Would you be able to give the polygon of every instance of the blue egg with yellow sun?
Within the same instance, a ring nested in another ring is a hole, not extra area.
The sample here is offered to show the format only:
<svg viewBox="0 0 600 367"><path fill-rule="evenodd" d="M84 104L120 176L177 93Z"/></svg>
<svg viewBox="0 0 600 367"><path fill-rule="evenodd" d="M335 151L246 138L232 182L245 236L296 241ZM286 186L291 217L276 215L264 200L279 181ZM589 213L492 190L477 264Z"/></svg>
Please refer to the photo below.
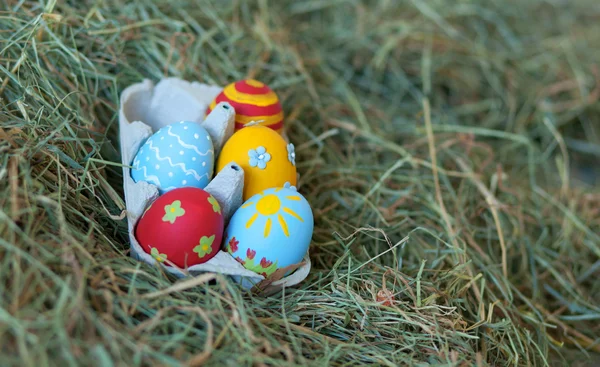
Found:
<svg viewBox="0 0 600 367"><path fill-rule="evenodd" d="M230 221L225 234L225 249L239 262L246 268L267 277L278 269L301 262L309 247L313 231L314 223L312 210L307 200L292 186L286 185L286 187L273 188L265 190L251 197L235 212Z"/></svg>

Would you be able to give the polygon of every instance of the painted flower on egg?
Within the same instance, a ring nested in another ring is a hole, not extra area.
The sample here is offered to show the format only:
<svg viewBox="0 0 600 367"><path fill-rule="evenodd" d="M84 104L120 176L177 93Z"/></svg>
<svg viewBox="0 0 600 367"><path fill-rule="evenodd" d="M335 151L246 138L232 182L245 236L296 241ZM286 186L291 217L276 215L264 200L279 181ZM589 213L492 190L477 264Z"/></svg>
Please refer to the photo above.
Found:
<svg viewBox="0 0 600 367"><path fill-rule="evenodd" d="M167 256L168 255L159 253L158 249L154 247L152 247L151 250L151 256L156 260L160 262L165 262L163 261L167 260Z"/></svg>
<svg viewBox="0 0 600 367"><path fill-rule="evenodd" d="M185 210L181 207L181 203L179 200L175 200L174 202L169 205L164 206L165 211L165 215L163 216L162 220L166 222L167 221L171 223L171 224L175 223L176 219L179 217L183 216L185 214Z"/></svg>
<svg viewBox="0 0 600 367"><path fill-rule="evenodd" d="M219 204L217 200L211 195L210 195L208 199L208 201L212 206L214 212L221 214L221 209Z"/></svg>
<svg viewBox="0 0 600 367"><path fill-rule="evenodd" d="M230 248L232 252L236 252L238 248L237 246L239 243L239 241L236 241L235 237L233 237L229 242L229 250Z"/></svg>
<svg viewBox="0 0 600 367"><path fill-rule="evenodd" d="M266 168L267 163L271 160L271 155L265 151L267 150L262 146L257 147L259 148L249 150L248 154L249 158L249 163L250 167L257 167L262 170Z"/></svg>
<svg viewBox="0 0 600 367"><path fill-rule="evenodd" d="M295 159L296 155L295 152L295 148L293 144L291 143L290 142L287 146L288 155L288 159L295 167Z"/></svg>
<svg viewBox="0 0 600 367"><path fill-rule="evenodd" d="M212 252L212 246L215 239L215 235L211 235L213 236L207 237L205 236L201 238L199 245L194 248L193 251L197 253L200 258L202 258Z"/></svg>

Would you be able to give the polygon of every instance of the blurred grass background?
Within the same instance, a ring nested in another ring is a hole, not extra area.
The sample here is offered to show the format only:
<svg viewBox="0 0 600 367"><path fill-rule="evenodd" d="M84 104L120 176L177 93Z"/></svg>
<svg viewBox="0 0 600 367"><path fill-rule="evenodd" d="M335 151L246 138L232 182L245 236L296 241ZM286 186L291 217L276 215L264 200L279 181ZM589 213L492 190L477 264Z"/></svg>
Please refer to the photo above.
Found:
<svg viewBox="0 0 600 367"><path fill-rule="evenodd" d="M516 366L597 365L600 361L600 107L600 5L596 0L411 1L377 0L216 1L90 0L51 1L3 0L0 11L0 365L228 365L387 365ZM303 193L313 205L316 223L311 252L313 271L302 285L267 298L246 294L225 277L176 280L156 268L135 262L129 256L116 126L120 91L146 77L156 82L167 75L221 85L250 76L266 82L282 97L288 132L297 149Z"/></svg>

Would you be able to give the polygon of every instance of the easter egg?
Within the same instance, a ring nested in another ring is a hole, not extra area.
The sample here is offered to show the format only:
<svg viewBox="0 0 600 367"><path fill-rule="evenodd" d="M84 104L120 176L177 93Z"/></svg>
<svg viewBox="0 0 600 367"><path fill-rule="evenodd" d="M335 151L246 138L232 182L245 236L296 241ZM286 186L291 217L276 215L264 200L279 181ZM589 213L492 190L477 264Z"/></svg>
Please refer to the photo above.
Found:
<svg viewBox="0 0 600 367"><path fill-rule="evenodd" d="M287 182L296 185L295 153L293 144L287 144L285 140L272 129L261 126L250 126L235 132L225 144L219 156L217 164L217 171L223 169L226 164L233 161L244 169L244 200L266 189L273 187L281 187Z"/></svg>
<svg viewBox="0 0 600 367"><path fill-rule="evenodd" d="M184 121L165 126L150 136L140 148L133 161L131 173L132 178L135 182L144 181L157 185L161 194L180 187L190 187L203 188L207 186L212 176L214 167L214 154L213 145L210 135L199 123Z"/></svg>
<svg viewBox="0 0 600 367"><path fill-rule="evenodd" d="M261 126L266 126L280 133L282 132L283 124L283 111L278 96L267 86L261 82L251 79L247 79L227 85L209 106L207 110L207 116L217 104L224 101L230 103L236 111L235 124L235 130L243 129L244 125L252 121L259 122Z"/></svg>
<svg viewBox="0 0 600 367"><path fill-rule="evenodd" d="M211 194L199 188L187 187L174 189L158 197L146 210L140 219L135 230L135 236L143 250L159 262L169 261L181 268L188 267L208 261L217 254L220 248L224 226L224 220L219 203Z"/></svg>
<svg viewBox="0 0 600 367"><path fill-rule="evenodd" d="M232 256L246 268L262 275L269 276L278 269L301 262L308 249L313 231L313 214L308 201L291 186L268 189L250 198L234 213L228 225L225 237L225 248Z"/></svg>

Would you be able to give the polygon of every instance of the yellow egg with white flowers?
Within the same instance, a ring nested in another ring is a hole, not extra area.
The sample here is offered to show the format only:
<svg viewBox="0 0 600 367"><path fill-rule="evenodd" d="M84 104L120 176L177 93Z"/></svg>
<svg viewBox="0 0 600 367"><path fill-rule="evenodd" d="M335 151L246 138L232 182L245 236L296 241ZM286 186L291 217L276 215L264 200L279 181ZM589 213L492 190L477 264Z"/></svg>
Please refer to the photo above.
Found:
<svg viewBox="0 0 600 367"><path fill-rule="evenodd" d="M221 171L225 165L233 161L244 169L244 192L243 196L245 200L264 190L275 187L283 187L286 182L296 186L297 173L295 163L295 151L293 143L288 144L281 135L268 127L256 125L247 127L236 132L232 136L225 144L219 156L217 164L217 172Z"/></svg>

